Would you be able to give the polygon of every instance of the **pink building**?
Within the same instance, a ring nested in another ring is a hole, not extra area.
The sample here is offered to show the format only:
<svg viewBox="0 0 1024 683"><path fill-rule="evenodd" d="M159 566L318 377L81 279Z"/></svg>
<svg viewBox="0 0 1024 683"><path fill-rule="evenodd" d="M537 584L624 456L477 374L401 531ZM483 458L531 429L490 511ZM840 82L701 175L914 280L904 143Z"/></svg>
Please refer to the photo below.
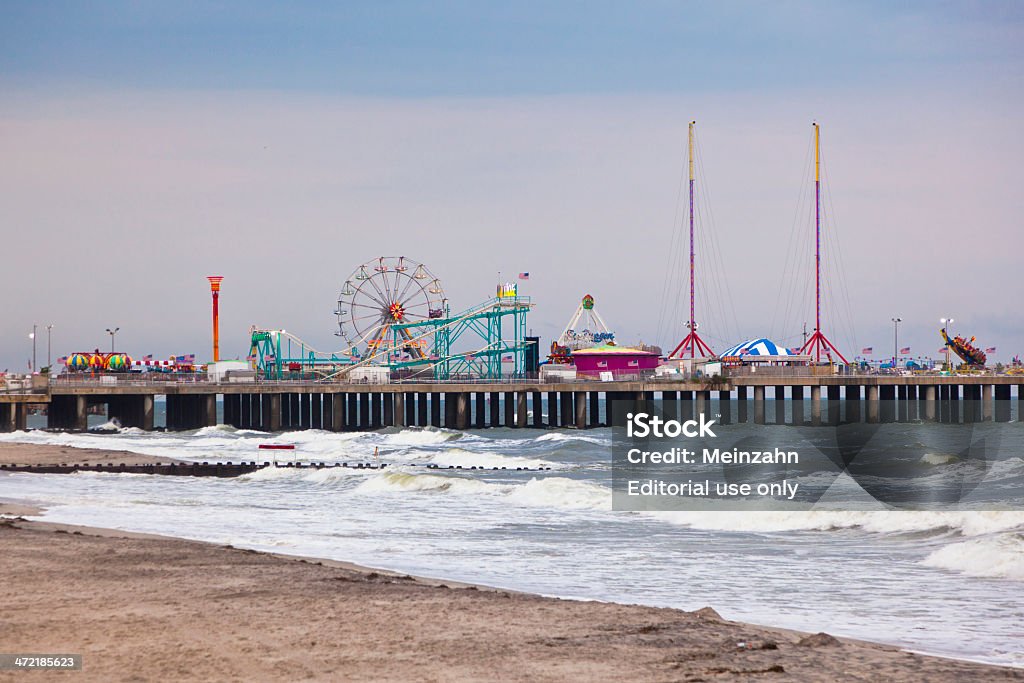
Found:
<svg viewBox="0 0 1024 683"><path fill-rule="evenodd" d="M591 348L573 351L570 358L577 371L577 376L598 378L602 372L610 372L617 377L623 375L638 374L645 370L652 370L658 366L660 359L658 354L637 349L606 344Z"/></svg>

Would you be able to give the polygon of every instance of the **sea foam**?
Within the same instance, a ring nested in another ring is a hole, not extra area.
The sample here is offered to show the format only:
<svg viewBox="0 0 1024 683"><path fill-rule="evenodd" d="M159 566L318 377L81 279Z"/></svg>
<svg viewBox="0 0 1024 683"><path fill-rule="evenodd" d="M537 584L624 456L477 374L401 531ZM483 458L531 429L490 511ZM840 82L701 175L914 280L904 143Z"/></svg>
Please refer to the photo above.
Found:
<svg viewBox="0 0 1024 683"><path fill-rule="evenodd" d="M934 551L923 560L923 565L955 571L971 576L1002 578L1024 580L1024 534L1002 534L972 539L944 546Z"/></svg>

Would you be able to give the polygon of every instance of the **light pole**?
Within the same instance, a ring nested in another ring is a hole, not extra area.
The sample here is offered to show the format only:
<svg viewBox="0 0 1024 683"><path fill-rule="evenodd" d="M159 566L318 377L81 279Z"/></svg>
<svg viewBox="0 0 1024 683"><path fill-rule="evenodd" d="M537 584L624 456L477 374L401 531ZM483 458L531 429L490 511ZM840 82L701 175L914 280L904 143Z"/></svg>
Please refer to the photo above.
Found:
<svg viewBox="0 0 1024 683"><path fill-rule="evenodd" d="M894 372L897 366L898 356L898 326L901 321L902 323L902 318L896 317L891 319L894 324L894 344L893 367Z"/></svg>
<svg viewBox="0 0 1024 683"><path fill-rule="evenodd" d="M33 331L29 335L29 337L32 341L32 372L35 372L37 367L36 350L36 339L37 325L35 322L33 325Z"/></svg>
<svg viewBox="0 0 1024 683"><path fill-rule="evenodd" d="M111 337L111 353L113 353L115 348L115 334L119 331L120 327L116 327L112 330L107 327L106 331Z"/></svg>
<svg viewBox="0 0 1024 683"><path fill-rule="evenodd" d="M950 361L949 345L948 328L950 324L954 322L954 318L941 318L940 321L944 326L945 340L946 341L944 349L945 353L945 363L947 372L951 370Z"/></svg>
<svg viewBox="0 0 1024 683"><path fill-rule="evenodd" d="M51 349L52 349L51 342L51 337L52 329L54 325L49 323L46 327L47 331L47 366L50 367L52 362L51 360L52 356Z"/></svg>

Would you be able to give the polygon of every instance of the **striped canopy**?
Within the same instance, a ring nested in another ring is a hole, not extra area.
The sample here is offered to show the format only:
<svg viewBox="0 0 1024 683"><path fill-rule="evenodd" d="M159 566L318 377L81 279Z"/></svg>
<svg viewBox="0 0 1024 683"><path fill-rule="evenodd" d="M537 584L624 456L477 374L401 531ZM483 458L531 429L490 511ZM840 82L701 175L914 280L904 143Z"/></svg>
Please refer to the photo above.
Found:
<svg viewBox="0 0 1024 683"><path fill-rule="evenodd" d="M736 345L722 352L721 356L786 356L797 355L792 353L789 349L777 345L773 342L765 338L759 338L746 341Z"/></svg>

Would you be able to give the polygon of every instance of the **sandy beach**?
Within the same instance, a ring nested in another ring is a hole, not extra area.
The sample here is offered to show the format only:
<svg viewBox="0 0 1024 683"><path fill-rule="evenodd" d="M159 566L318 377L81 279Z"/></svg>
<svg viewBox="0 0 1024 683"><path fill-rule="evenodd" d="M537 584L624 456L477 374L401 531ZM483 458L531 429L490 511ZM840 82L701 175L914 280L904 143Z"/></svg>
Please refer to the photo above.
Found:
<svg viewBox="0 0 1024 683"><path fill-rule="evenodd" d="M0 464L15 465L42 465L96 463L125 464L146 464L180 462L174 459L137 454L126 451L57 446L38 444L0 443Z"/></svg>
<svg viewBox="0 0 1024 683"><path fill-rule="evenodd" d="M5 608L0 619L0 640L3 652L80 653L85 658L83 671L61 674L83 680L268 680L272 679L422 681L624 681L798 680L803 681L1024 681L1024 671L914 654L887 646L724 621L710 607L694 612L605 603L564 600L417 578L312 558L293 558L198 542L24 520L39 511L28 501L1 501L0 599ZM4 445L0 455L6 463L47 457L46 447ZM61 448L51 455L94 457Z"/></svg>

